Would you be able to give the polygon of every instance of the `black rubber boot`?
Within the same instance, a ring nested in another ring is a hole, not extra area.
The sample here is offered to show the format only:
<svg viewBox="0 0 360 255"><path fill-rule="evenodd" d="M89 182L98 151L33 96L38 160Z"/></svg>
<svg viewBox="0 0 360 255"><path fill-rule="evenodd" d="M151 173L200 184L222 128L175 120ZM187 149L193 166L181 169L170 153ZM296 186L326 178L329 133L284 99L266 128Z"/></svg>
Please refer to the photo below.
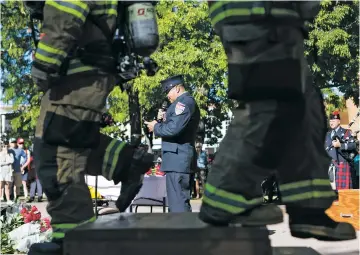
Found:
<svg viewBox="0 0 360 255"><path fill-rule="evenodd" d="M279 207L273 204L261 205L246 211L243 213L231 216L227 213L225 214L217 209L213 208L206 204L202 204L201 210L199 214L199 218L204 222L216 226L227 226L230 224L240 224L244 226L254 227L259 226L264 226L268 225L277 224L283 222L283 213Z"/></svg>
<svg viewBox="0 0 360 255"><path fill-rule="evenodd" d="M287 207L287 212L289 215L289 225L292 236L299 238L314 238L318 240L325 241L340 241L356 239L356 231L352 225L348 223L342 222L336 222L333 220L326 214L324 209L313 208L293 207Z"/></svg>
<svg viewBox="0 0 360 255"><path fill-rule="evenodd" d="M245 226L253 227L270 225L282 223L283 221L283 213L282 211L277 205L273 204L269 204L265 205L262 205L258 207L256 207L251 210L245 212L236 216L234 220L230 223L242 224L240 225Z"/></svg>
<svg viewBox="0 0 360 255"><path fill-rule="evenodd" d="M48 242L46 243L38 243L31 245L30 249L29 250L28 255L62 255L63 253L62 245L59 244L54 242Z"/></svg>
<svg viewBox="0 0 360 255"><path fill-rule="evenodd" d="M129 206L140 190L142 186L144 175L149 169L153 165L154 155L147 152L145 148L139 148L135 150L133 155L130 167L127 172L126 177L122 179L120 195L116 202L116 206L120 212L124 212Z"/></svg>

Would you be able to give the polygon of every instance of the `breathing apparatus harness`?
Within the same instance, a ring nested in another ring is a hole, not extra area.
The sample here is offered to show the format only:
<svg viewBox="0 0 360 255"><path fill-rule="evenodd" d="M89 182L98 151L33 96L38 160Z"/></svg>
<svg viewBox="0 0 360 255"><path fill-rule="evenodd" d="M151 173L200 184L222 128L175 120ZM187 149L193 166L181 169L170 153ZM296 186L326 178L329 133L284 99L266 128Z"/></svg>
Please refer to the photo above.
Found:
<svg viewBox="0 0 360 255"><path fill-rule="evenodd" d="M117 8L116 28L114 34L109 28L105 20L97 17L90 13L87 18L96 26L97 26L106 38L106 43L98 41L89 44L82 47L75 45L64 61L60 69L59 76L65 76L71 59L79 58L83 64L97 67L102 71L116 75L117 79L117 83L121 85L139 76L141 70L145 70L148 76L154 76L159 68L156 62L149 57L157 48L159 41L155 9L154 2L148 2L136 3L126 6L119 1ZM42 22L44 17L43 12L45 1L26 1L25 4L30 13L30 26L33 40L36 48L39 42L39 38L36 34L41 34L34 24L36 20Z"/></svg>

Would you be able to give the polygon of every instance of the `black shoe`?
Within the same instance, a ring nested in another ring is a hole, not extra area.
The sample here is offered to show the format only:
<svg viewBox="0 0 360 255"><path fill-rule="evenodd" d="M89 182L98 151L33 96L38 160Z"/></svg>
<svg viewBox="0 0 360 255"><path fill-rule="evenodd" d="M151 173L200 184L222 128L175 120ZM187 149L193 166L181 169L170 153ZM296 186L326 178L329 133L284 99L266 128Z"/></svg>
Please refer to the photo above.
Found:
<svg viewBox="0 0 360 255"><path fill-rule="evenodd" d="M31 245L29 250L28 255L62 255L63 253L63 251L62 246L56 243L52 242L47 242L49 243L36 243L32 245Z"/></svg>
<svg viewBox="0 0 360 255"><path fill-rule="evenodd" d="M227 226L230 224L240 224L243 226L247 226L251 227L262 226L277 224L283 222L283 213L279 207L273 204L261 205L246 211L240 214L229 216L226 214L216 214L219 212L213 208L211 210L208 204L203 204L201 210L199 214L199 218L206 223L217 226ZM204 208L204 206L209 207L209 208Z"/></svg>
<svg viewBox="0 0 360 255"><path fill-rule="evenodd" d="M287 211L289 215L289 225L292 236L299 238L314 238L318 240L325 241L338 241L351 240L356 239L356 231L352 225L348 223L342 222L336 222L333 220L326 214L324 209L312 208L287 207Z"/></svg>
<svg viewBox="0 0 360 255"><path fill-rule="evenodd" d="M263 205L256 207L241 214L235 216L234 220L230 223L240 224L243 226L247 226L251 227L262 226L277 224L282 223L283 221L283 213L282 211L277 205L273 204L266 204L268 205Z"/></svg>
<svg viewBox="0 0 360 255"><path fill-rule="evenodd" d="M30 197L26 202L26 203L30 203L34 202L34 197Z"/></svg>
<svg viewBox="0 0 360 255"><path fill-rule="evenodd" d="M38 202L42 202L43 200L43 198L42 197L38 197Z"/></svg>
<svg viewBox="0 0 360 255"><path fill-rule="evenodd" d="M154 156L153 154L147 153L146 149L142 148L138 148L134 152L130 167L127 172L126 178L122 181L120 195L116 202L116 206L120 212L124 212L129 206L140 190L141 189L144 175L149 169L153 165Z"/></svg>

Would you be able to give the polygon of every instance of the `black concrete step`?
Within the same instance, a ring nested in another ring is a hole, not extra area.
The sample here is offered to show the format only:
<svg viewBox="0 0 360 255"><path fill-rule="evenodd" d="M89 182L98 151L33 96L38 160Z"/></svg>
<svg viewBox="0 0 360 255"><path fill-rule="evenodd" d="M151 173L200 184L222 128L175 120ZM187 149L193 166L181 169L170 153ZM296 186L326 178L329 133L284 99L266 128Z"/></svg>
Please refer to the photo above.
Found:
<svg viewBox="0 0 360 255"><path fill-rule="evenodd" d="M124 255L188 255L192 254L201 255L225 255L229 254L254 255L271 255L272 251L268 235L269 231L265 228L246 228L238 226L226 227L214 227L206 224L199 220L197 213L171 213L163 214L141 213L139 214L118 214L102 216L94 223L90 223L75 229L66 234L64 245L64 254L69 255L77 255L81 254L92 255L104 254L111 255L119 254Z"/></svg>

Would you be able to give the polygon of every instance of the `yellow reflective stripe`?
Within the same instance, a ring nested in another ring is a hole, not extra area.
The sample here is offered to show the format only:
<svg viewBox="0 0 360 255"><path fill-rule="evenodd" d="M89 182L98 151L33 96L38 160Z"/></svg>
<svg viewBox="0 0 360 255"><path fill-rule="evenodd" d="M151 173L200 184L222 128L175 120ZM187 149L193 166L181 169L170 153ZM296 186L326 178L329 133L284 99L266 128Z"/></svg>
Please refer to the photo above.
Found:
<svg viewBox="0 0 360 255"><path fill-rule="evenodd" d="M108 178L111 179L112 179L117 163L119 159L119 155L121 150L122 150L126 143L124 142L122 142L116 150L113 156L113 158L111 164L111 169L110 167ZM128 160L130 160L129 158Z"/></svg>
<svg viewBox="0 0 360 255"><path fill-rule="evenodd" d="M71 229L76 227L90 222L94 222L96 219L96 217L94 216L89 219L81 222L82 223L67 223L53 224L51 225L55 228L64 229Z"/></svg>
<svg viewBox="0 0 360 255"><path fill-rule="evenodd" d="M65 12L74 16L78 18L83 22L85 22L87 14L88 14L89 10L89 8L87 4L83 2L79 1L59 1L47 0L46 3L47 4L61 11ZM78 9L71 8L70 5L75 5L79 7ZM68 4L69 4L69 6L65 6Z"/></svg>
<svg viewBox="0 0 360 255"><path fill-rule="evenodd" d="M117 15L117 10L115 9L106 9L102 10L96 10L92 11L92 14L97 15L107 14L108 15Z"/></svg>
<svg viewBox="0 0 360 255"><path fill-rule="evenodd" d="M224 5L228 4L230 2L223 1L219 1L221 2L217 2L213 4L210 6L209 11L210 14L216 10L220 8Z"/></svg>
<svg viewBox="0 0 360 255"><path fill-rule="evenodd" d="M221 197L239 202L247 204L255 204L262 200L260 199L262 198L258 198L251 200L246 200L243 196L233 193L217 188L209 183L206 183L205 186L206 191L207 191L220 197Z"/></svg>
<svg viewBox="0 0 360 255"><path fill-rule="evenodd" d="M93 15L100 15L104 14L111 15L117 15L117 7L118 3L119 2L111 0L113 1L97 1L96 4L98 5L92 12Z"/></svg>
<svg viewBox="0 0 360 255"><path fill-rule="evenodd" d="M96 70L97 68L89 66L82 66L84 67L80 67L73 69L68 69L67 75L69 75L73 74L87 71Z"/></svg>
<svg viewBox="0 0 360 255"><path fill-rule="evenodd" d="M245 208L241 208L234 206L223 203L216 201L213 200L205 196L203 198L203 203L206 203L213 207L218 208L231 213L233 214L237 214L242 212L246 210Z"/></svg>
<svg viewBox="0 0 360 255"><path fill-rule="evenodd" d="M113 179L111 177L110 179L107 172L106 172L109 160L109 159L111 152L117 141L118 140L113 139L109 145L107 147L105 151L105 153L102 166L102 175L109 180Z"/></svg>
<svg viewBox="0 0 360 255"><path fill-rule="evenodd" d="M37 59L47 63L54 64L58 66L60 66L62 63L61 64L60 60L48 57L43 55L38 52L36 52L35 57L35 59Z"/></svg>
<svg viewBox="0 0 360 255"><path fill-rule="evenodd" d="M211 22L213 26L220 21L226 18L234 16L249 16L254 14L257 15L264 15L266 10L262 7L253 7L255 8L248 9L244 8L240 8L224 10L224 11L218 14L213 18L212 17ZM290 16L299 17L299 14L295 11L287 9L273 8L270 10L271 15L278 16L286 15Z"/></svg>
<svg viewBox="0 0 360 255"><path fill-rule="evenodd" d="M237 214L243 212L254 205L262 203L263 198L257 198L250 200L246 200L243 196L233 193L217 188L210 184L206 182L205 189L205 193L203 198L203 202L208 204L212 206L223 210L233 214Z"/></svg>
<svg viewBox="0 0 360 255"><path fill-rule="evenodd" d="M335 193L331 190L330 183L328 179L315 179L311 180L306 180L292 183L282 184L279 187L279 188L283 195L282 198L283 202L291 202L309 199L316 198L326 198L335 197ZM302 188L309 188L306 190L313 189L309 191L299 193L301 190L297 193L296 189L300 189ZM322 191L316 189L325 188L328 187L328 190ZM288 195L285 194L288 193Z"/></svg>
<svg viewBox="0 0 360 255"><path fill-rule="evenodd" d="M109 180L112 180L113 174L115 170L117 163L119 159L119 154L121 150L122 150L126 143L125 142L121 142L114 152L113 150L114 150L115 145L116 146L120 141L113 139L109 145L107 147L105 151L105 155L103 160L102 169L102 175ZM109 170L109 166L110 164L110 168Z"/></svg>
<svg viewBox="0 0 360 255"><path fill-rule="evenodd" d="M74 223L64 223L60 224L53 224L51 225L55 228L64 229L70 229L74 228L78 226L78 224Z"/></svg>
<svg viewBox="0 0 360 255"><path fill-rule="evenodd" d="M280 16L284 16L282 15L286 16L286 15L295 17L300 18L299 13L293 10L288 9L274 8L271 10L271 14L277 16L277 15Z"/></svg>
<svg viewBox="0 0 360 255"><path fill-rule="evenodd" d="M35 58L42 61L47 63L52 64L59 66L63 63L62 62L66 56L67 54L66 52L60 49L57 49L45 44L41 41L40 40L38 47L37 52L36 50Z"/></svg>
<svg viewBox="0 0 360 255"><path fill-rule="evenodd" d="M68 0L63 2L66 2L71 3L71 4L79 6L80 8L88 12L89 10L88 4L83 1L76 1L75 1Z"/></svg>
<svg viewBox="0 0 360 255"><path fill-rule="evenodd" d="M96 4L101 5L112 5L117 6L117 2L119 1L115 0L108 1L104 0L106 1L96 1Z"/></svg>
<svg viewBox="0 0 360 255"><path fill-rule="evenodd" d="M309 199L316 198L326 198L335 197L335 195L333 191L309 191L311 192L307 192L295 195L285 196L282 197L282 201L285 202L292 202Z"/></svg>
<svg viewBox="0 0 360 255"><path fill-rule="evenodd" d="M291 183L285 184L281 184L280 186L280 190L283 191L287 190L300 188L310 186L329 186L330 188L330 183L328 179L314 179L312 180L307 180Z"/></svg>
<svg viewBox="0 0 360 255"><path fill-rule="evenodd" d="M97 70L98 68L91 66L84 65L79 59L74 59L70 60L70 61L67 73L67 75L69 75L77 73L84 72L88 71Z"/></svg>
<svg viewBox="0 0 360 255"><path fill-rule="evenodd" d="M60 239L65 237L65 233L70 230L85 224L87 223L94 222L96 219L96 217L94 216L89 219L77 224L75 223L66 223L56 224L52 224L53 230L52 237L55 238Z"/></svg>
<svg viewBox="0 0 360 255"><path fill-rule="evenodd" d="M53 232L52 234L52 238L58 239L62 239L66 236L65 235L64 233L57 232Z"/></svg>
<svg viewBox="0 0 360 255"><path fill-rule="evenodd" d="M45 44L44 42L40 41L38 45L38 48L50 53L63 56L64 57L68 56L66 55L68 54L64 51L60 49L57 49Z"/></svg>

